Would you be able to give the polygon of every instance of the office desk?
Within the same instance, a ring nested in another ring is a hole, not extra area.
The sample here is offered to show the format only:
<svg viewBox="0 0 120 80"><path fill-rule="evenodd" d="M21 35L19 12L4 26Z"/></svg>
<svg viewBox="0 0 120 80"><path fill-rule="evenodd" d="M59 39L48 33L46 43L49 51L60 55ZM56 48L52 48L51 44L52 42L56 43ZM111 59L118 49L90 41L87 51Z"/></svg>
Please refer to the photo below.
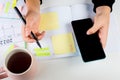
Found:
<svg viewBox="0 0 120 80"><path fill-rule="evenodd" d="M120 24L116 26L114 26L114 23L110 25L112 25L115 27L110 27L108 39L107 45L105 49L106 55L106 59L94 61L86 63L83 62L81 58L81 56L71 57L57 59L45 60L39 61L38 68L39 66L38 74L36 75L36 79L33 80L120 80L119 74L120 74L120 40ZM59 0L60 2L55 3L56 0L50 1L52 0L44 0L43 3L42 8L53 6L70 5L71 5L81 2L78 0L69 0L69 2L66 1L68 0ZM119 4L120 6L120 1L117 0L115 4L114 5L112 15L115 19L114 18L115 23L116 21L120 21L120 12L117 10L120 10ZM7 78L3 80L11 80ZM80 1L84 3L84 0L82 0ZM50 3L46 2L49 1ZM87 1L88 3L88 0Z"/></svg>

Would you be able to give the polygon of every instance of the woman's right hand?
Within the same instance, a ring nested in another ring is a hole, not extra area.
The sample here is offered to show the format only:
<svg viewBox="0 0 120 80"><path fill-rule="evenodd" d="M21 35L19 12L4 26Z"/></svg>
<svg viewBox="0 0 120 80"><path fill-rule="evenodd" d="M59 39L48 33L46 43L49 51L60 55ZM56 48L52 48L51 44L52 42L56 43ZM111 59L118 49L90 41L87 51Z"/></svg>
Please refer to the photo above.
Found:
<svg viewBox="0 0 120 80"><path fill-rule="evenodd" d="M35 41L31 36L31 31L35 34L39 41L40 40L43 38L43 37L45 33L45 31L40 32L42 33L39 32L40 20L40 0L26 0L27 10L28 10L26 16L25 17L26 21L26 25L22 27L22 34L24 41L29 42L35 42Z"/></svg>
<svg viewBox="0 0 120 80"><path fill-rule="evenodd" d="M24 41L28 42L32 43L30 42L35 42L35 41L31 36L31 31L35 34L39 41L40 40L43 38L43 37L45 33L45 31L40 32L42 33L39 32L40 20L40 12L39 11L37 12L33 11L29 11L26 16L26 25L24 26L22 26L22 34Z"/></svg>

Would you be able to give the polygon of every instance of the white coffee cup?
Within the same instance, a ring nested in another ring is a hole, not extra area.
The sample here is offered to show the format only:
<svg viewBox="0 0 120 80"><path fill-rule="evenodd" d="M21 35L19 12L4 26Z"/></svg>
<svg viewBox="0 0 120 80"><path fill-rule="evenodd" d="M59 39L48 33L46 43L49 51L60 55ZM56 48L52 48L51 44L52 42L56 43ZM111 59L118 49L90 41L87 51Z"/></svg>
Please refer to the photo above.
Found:
<svg viewBox="0 0 120 80"><path fill-rule="evenodd" d="M2 76L4 77L5 74L7 75L6 76L10 77L12 80L33 80L36 74L37 70L37 60L36 62L35 58L28 50L20 48L16 48L11 51L9 53L6 57L4 62L4 66L1 71L0 75L1 75L3 74L2 72L6 73Z"/></svg>

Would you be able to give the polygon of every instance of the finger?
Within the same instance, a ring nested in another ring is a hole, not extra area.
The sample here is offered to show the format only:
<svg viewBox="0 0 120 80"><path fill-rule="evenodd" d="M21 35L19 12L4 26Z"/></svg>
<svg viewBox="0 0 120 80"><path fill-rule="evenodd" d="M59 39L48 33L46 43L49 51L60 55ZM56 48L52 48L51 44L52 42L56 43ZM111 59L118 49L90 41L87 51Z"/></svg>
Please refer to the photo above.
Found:
<svg viewBox="0 0 120 80"><path fill-rule="evenodd" d="M31 28L31 31L35 34L39 33L39 29L37 28Z"/></svg>
<svg viewBox="0 0 120 80"><path fill-rule="evenodd" d="M28 36L29 36L30 33L29 28L27 28L24 24L22 27L22 35L23 37Z"/></svg>
<svg viewBox="0 0 120 80"><path fill-rule="evenodd" d="M108 30L109 29L107 29L104 27L100 29L99 34L100 41L102 45L103 48L105 48L107 42Z"/></svg>
<svg viewBox="0 0 120 80"><path fill-rule="evenodd" d="M40 40L44 37L45 33L45 31L42 32L38 34L37 33L38 40Z"/></svg>
<svg viewBox="0 0 120 80"><path fill-rule="evenodd" d="M2 66L0 69L0 73L6 72L5 71L3 67Z"/></svg>
<svg viewBox="0 0 120 80"><path fill-rule="evenodd" d="M39 32L39 27L38 23L33 23L35 24L30 27L32 29L30 29L34 34L35 32L35 34Z"/></svg>
<svg viewBox="0 0 120 80"><path fill-rule="evenodd" d="M2 79L8 77L8 76L3 67L1 67L0 70L0 79Z"/></svg>
<svg viewBox="0 0 120 80"><path fill-rule="evenodd" d="M8 76L6 72L5 72L1 74L0 75L0 79L7 78Z"/></svg>
<svg viewBox="0 0 120 80"><path fill-rule="evenodd" d="M25 37L25 41L27 42L31 42L30 43L37 41L36 40L32 38L34 37L29 36L27 37ZM38 40L41 40L45 34L45 31L41 32L43 33L36 33L36 38L37 36Z"/></svg>
<svg viewBox="0 0 120 80"><path fill-rule="evenodd" d="M24 41L31 43L36 41L34 40L36 39L34 39L30 36L26 37L25 36Z"/></svg>
<svg viewBox="0 0 120 80"><path fill-rule="evenodd" d="M24 25L23 27L22 25L22 36L25 42L30 42L31 43L35 41L34 39L29 36L31 35L26 36L25 29Z"/></svg>
<svg viewBox="0 0 120 80"><path fill-rule="evenodd" d="M97 31L102 27L96 24L95 24L87 31L87 35L93 34L97 32Z"/></svg>
<svg viewBox="0 0 120 80"><path fill-rule="evenodd" d="M24 32L25 30L25 35L26 37L29 36L31 32L31 28L27 26L23 29L25 29Z"/></svg>

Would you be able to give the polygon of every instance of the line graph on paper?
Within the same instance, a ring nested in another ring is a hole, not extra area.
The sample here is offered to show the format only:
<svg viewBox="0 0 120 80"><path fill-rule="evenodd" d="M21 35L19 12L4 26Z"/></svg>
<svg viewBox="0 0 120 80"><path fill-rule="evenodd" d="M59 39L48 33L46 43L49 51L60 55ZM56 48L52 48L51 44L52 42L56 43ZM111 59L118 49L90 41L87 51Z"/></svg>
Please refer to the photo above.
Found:
<svg viewBox="0 0 120 80"><path fill-rule="evenodd" d="M9 45L7 44L16 43L23 42L23 40L21 34L21 25L22 27L21 22L20 20L16 18L17 19L4 18L0 18L0 46Z"/></svg>

